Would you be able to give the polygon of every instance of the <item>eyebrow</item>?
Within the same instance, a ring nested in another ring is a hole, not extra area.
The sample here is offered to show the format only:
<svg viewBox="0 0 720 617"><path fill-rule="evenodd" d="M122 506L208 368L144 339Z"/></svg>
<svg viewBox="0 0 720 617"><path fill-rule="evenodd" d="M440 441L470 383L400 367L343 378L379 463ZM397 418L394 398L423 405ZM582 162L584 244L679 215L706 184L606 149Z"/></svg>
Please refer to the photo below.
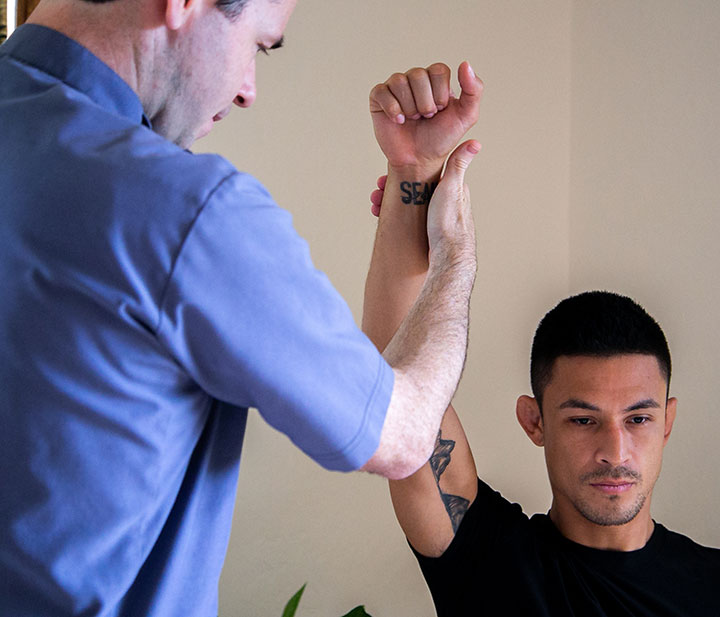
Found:
<svg viewBox="0 0 720 617"><path fill-rule="evenodd" d="M559 407L559 409L566 409L570 408L577 409L583 409L591 411L600 411L600 408L585 401L579 399L571 398L562 403Z"/></svg>
<svg viewBox="0 0 720 617"><path fill-rule="evenodd" d="M625 410L626 412L633 411L644 409L656 408L658 409L662 407L658 402L651 398L649 398L636 403Z"/></svg>
<svg viewBox="0 0 720 617"><path fill-rule="evenodd" d="M602 410L598 407L580 399L571 398L563 402L559 407L559 409L581 409L598 412ZM635 403L622 411L626 412L630 412L643 409L660 408L660 404L652 398L648 398Z"/></svg>

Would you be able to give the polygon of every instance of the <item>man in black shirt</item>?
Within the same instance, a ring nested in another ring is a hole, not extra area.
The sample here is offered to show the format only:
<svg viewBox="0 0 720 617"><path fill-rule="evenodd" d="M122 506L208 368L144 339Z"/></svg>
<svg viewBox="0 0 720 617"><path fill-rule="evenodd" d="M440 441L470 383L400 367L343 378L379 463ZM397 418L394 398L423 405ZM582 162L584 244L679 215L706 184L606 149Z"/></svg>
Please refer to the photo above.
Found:
<svg viewBox="0 0 720 617"><path fill-rule="evenodd" d="M666 339L658 324L634 300L609 292L590 292L566 299L546 315L535 334L531 360L532 396L521 396L517 403L517 419L533 443L544 448L553 498L549 514L529 517L477 478L473 457L455 411L448 407L430 461L408 479L390 482L395 513L418 559L440 617L473 615L613 617L626 616L720 616L720 551L701 546L653 521L650 511L652 492L660 471L663 450L671 433L677 401L669 396L671 361ZM380 349L384 349L420 290L428 263L424 205L403 199L402 178L393 176L372 195L373 208L381 214L367 286L363 328ZM442 111L430 119L415 116L385 149L409 144L420 150L454 137L444 153L437 148L425 163L424 178L440 174L444 157L463 134L461 130L440 126ZM404 112L404 101L413 101L414 80L394 78L387 85ZM425 143L414 140L412 131L425 122Z"/></svg>

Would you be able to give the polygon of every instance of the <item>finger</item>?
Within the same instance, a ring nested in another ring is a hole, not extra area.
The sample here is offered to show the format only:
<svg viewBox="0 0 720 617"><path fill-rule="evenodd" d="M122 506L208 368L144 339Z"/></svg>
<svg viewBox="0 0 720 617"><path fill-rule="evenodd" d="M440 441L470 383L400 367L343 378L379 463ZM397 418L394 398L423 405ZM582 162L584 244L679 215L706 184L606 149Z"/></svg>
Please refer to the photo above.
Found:
<svg viewBox="0 0 720 617"><path fill-rule="evenodd" d="M460 66L458 70L458 78L461 88L461 94L459 100L461 110L467 121L473 124L476 122L479 114L479 107L482 97L484 88L484 84L474 72L469 63L465 61Z"/></svg>
<svg viewBox="0 0 720 617"><path fill-rule="evenodd" d="M379 207L383 199L384 191L379 189L376 189L371 193L370 198L371 204L375 205Z"/></svg>
<svg viewBox="0 0 720 617"><path fill-rule="evenodd" d="M435 102L430 77L426 69L418 68L414 68L407 72L407 78L415 103L416 108L419 115L425 118L431 118L438 112Z"/></svg>
<svg viewBox="0 0 720 617"><path fill-rule="evenodd" d="M464 184L464 176L467 169L475 156L481 150L481 144L475 140L468 140L456 148L450 155L447 162L445 173L442 180L444 182L454 182L461 186Z"/></svg>
<svg viewBox="0 0 720 617"><path fill-rule="evenodd" d="M389 90L399 103L402 113L406 118L417 119L421 118L416 106L415 101L407 75L402 73L395 73L386 81Z"/></svg>
<svg viewBox="0 0 720 617"><path fill-rule="evenodd" d="M379 204L372 204L371 207L371 212L374 216L379 217L381 208Z"/></svg>
<svg viewBox="0 0 720 617"><path fill-rule="evenodd" d="M434 100L438 111L443 110L448 104L451 97L451 93L450 80L451 72L449 67L442 63L434 63L426 69L429 76L433 93Z"/></svg>
<svg viewBox="0 0 720 617"><path fill-rule="evenodd" d="M382 190L384 190L387 182L387 174L380 176L377 181L377 187Z"/></svg>
<svg viewBox="0 0 720 617"><path fill-rule="evenodd" d="M398 101L390 91L386 83L376 85L371 91L370 96L370 113L382 113L386 115L388 119L402 125L405 121L405 116Z"/></svg>

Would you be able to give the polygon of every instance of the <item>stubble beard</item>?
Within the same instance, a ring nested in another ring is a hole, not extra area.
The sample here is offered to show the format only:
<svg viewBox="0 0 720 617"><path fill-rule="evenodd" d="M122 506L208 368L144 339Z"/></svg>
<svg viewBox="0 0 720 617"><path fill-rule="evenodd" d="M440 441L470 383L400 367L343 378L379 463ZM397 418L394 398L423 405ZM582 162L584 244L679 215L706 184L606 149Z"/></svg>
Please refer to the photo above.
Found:
<svg viewBox="0 0 720 617"><path fill-rule="evenodd" d="M573 506L585 519L599 526L617 526L629 523L639 514L645 504L647 496L647 492L639 492L632 503L623 506L621 501L622 495L613 495L606 497L603 505L599 506L581 498L573 500ZM633 481L636 488L642 486L642 475L635 471L624 467L618 467L611 472L603 471L592 472L581 477L583 484L596 480L600 480L612 478Z"/></svg>
<svg viewBox="0 0 720 617"><path fill-rule="evenodd" d="M162 89L164 96L151 118L153 131L184 149L189 149L194 142L197 129L191 122L194 118L193 114L187 112L188 109L192 110L201 108L194 92L188 90L187 84L192 83L188 69L179 64L176 57L177 50L166 50L164 58L164 65L168 68L157 80L164 85Z"/></svg>

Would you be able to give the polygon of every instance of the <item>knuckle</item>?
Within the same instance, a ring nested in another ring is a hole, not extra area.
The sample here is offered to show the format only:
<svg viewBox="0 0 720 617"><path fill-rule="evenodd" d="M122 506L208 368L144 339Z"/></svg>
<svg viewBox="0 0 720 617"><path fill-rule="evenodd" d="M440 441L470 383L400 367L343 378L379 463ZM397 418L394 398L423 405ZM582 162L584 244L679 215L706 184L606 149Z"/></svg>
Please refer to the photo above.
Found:
<svg viewBox="0 0 720 617"><path fill-rule="evenodd" d="M439 63L434 63L427 67L427 72L432 76L437 76L441 77L450 74L450 69L445 63L437 62Z"/></svg>
<svg viewBox="0 0 720 617"><path fill-rule="evenodd" d="M467 169L470 163L461 157L455 157L452 162L454 168L459 171L463 171Z"/></svg>
<svg viewBox="0 0 720 617"><path fill-rule="evenodd" d="M391 88L406 85L407 81L405 74L401 73L393 73L388 79L386 83Z"/></svg>
<svg viewBox="0 0 720 617"><path fill-rule="evenodd" d="M374 86L371 90L369 95L370 101L380 99L386 87L384 83L379 83Z"/></svg>
<svg viewBox="0 0 720 617"><path fill-rule="evenodd" d="M404 112L398 100L392 99L383 106L387 114L391 116L396 116Z"/></svg>
<svg viewBox="0 0 720 617"><path fill-rule="evenodd" d="M406 75L409 80L418 80L422 79L426 74L426 70L420 67L416 67L407 71Z"/></svg>
<svg viewBox="0 0 720 617"><path fill-rule="evenodd" d="M424 101L416 104L418 112L422 114L432 114L437 112L437 106L431 101Z"/></svg>

